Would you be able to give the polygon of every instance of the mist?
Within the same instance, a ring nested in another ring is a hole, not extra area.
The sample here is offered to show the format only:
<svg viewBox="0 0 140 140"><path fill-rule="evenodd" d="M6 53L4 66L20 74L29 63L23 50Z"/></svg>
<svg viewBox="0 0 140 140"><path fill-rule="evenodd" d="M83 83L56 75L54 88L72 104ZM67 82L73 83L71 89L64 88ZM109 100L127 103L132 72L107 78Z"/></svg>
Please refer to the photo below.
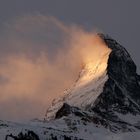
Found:
<svg viewBox="0 0 140 140"><path fill-rule="evenodd" d="M59 20L53 17L40 15L29 15L18 17L7 23L5 23L2 33L0 35L0 43L2 47L0 54L0 113L0 119L8 120L21 121L28 120L36 118L43 118L47 109L50 105L52 100L59 97L63 95L65 90L69 88L73 85L77 78L83 66L87 63L91 61L96 61L102 54L107 48L104 42L97 36L95 31L87 32L83 28L76 25L67 25L63 23Z"/></svg>

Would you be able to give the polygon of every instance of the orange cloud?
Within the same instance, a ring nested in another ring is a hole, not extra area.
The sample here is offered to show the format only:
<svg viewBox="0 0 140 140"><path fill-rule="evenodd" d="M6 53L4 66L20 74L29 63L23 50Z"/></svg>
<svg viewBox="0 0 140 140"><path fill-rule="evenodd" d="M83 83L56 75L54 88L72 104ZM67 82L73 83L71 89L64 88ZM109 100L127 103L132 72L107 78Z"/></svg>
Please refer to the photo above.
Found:
<svg viewBox="0 0 140 140"><path fill-rule="evenodd" d="M61 22L53 17L49 17L40 15L36 15L32 16L26 16L18 18L6 26L5 32L6 36L6 40L4 41L3 45L7 47L7 51L4 51L1 57L0 66L0 78L1 76L0 85L0 113L1 111L0 117L1 119L18 120L22 120L29 119L37 117L44 117L45 112L47 108L50 104L53 98L56 98L64 94L64 90L72 86L75 81L76 80L81 69L81 66L91 61L97 61L104 51L108 51L107 47L101 39L94 33L90 33L85 31L79 27L75 25L66 25Z"/></svg>

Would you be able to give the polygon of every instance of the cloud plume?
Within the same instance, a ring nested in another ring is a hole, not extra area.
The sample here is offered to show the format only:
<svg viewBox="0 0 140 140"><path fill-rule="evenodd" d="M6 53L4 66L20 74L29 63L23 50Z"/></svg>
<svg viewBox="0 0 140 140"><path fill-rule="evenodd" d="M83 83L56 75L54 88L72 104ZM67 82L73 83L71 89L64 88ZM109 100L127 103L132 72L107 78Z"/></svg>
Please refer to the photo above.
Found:
<svg viewBox="0 0 140 140"><path fill-rule="evenodd" d="M0 113L0 119L17 120L26 120L31 119L37 117L43 117L47 108L50 104L53 98L63 95L63 91L68 88L74 83L77 78L79 73L82 66L90 61L95 61L101 56L103 51L107 49L107 48L103 41L93 32L85 32L82 28L75 25L66 25L53 17L38 15L29 15L27 16L19 17L10 22L6 24L3 30L3 36L4 37L0 38L0 43L3 47L0 52Z"/></svg>

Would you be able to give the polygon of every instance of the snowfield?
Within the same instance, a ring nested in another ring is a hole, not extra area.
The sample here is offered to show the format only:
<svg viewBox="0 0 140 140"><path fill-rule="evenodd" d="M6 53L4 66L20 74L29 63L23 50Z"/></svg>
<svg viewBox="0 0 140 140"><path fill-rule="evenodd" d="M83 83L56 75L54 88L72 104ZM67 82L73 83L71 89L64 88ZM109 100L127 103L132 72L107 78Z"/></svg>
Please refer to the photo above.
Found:
<svg viewBox="0 0 140 140"><path fill-rule="evenodd" d="M39 136L40 140L49 140L51 134L56 135L57 135L58 139L59 140L63 140L63 137L61 136L65 135L70 136L72 139L77 138L84 140L139 140L140 138L140 132L134 132L122 133L118 133L116 134L111 132L107 129L103 128L102 126L98 126L88 123L85 125L77 124L76 127L71 124L68 125L68 120L70 120L66 117L63 117L63 118L53 121L49 122L37 121L39 120L29 122L25 124L8 122L2 121L0 123L0 140L4 140L6 135L9 134L18 135L20 131L25 132L28 130L32 130L33 131ZM71 116L70 117L73 122L78 120L79 119ZM75 129L73 128L71 127L75 127ZM13 140L11 139L9 138L9 140Z"/></svg>

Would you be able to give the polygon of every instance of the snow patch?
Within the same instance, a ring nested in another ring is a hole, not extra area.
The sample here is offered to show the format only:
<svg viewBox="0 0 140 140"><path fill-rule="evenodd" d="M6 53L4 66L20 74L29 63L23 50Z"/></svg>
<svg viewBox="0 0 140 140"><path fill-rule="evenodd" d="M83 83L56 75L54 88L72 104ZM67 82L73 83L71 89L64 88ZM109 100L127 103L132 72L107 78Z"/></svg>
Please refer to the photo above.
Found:
<svg viewBox="0 0 140 140"><path fill-rule="evenodd" d="M130 124L135 124L140 123L140 115L135 115L128 113L129 114L124 114L116 112L115 113L119 118L125 122L129 123Z"/></svg>

